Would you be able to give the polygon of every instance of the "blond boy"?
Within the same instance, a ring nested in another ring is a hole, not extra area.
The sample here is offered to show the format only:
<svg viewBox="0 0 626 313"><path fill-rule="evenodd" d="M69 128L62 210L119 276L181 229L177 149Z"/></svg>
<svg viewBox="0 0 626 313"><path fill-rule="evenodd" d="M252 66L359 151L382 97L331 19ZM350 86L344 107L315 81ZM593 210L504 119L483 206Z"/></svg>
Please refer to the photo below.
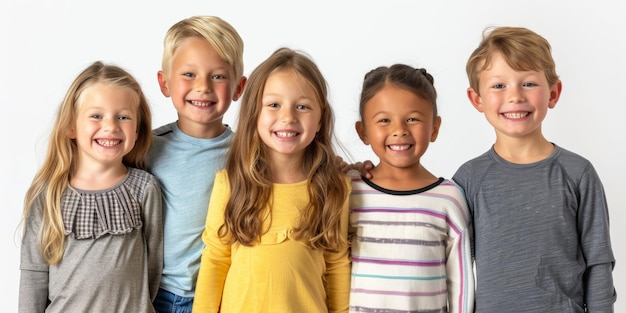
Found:
<svg viewBox="0 0 626 313"><path fill-rule="evenodd" d="M223 117L232 102L238 100L246 82L243 72L243 42L235 29L225 21L215 16L194 16L178 22L169 29L165 37L162 69L158 73L158 82L163 95L170 98L177 112L178 120L154 130L154 145L150 154L149 168L158 179L163 189L164 201L164 267L159 292L154 303L157 312L191 312L203 243L201 237L205 224L208 204L215 174L222 166L233 135L232 129L223 124Z"/></svg>

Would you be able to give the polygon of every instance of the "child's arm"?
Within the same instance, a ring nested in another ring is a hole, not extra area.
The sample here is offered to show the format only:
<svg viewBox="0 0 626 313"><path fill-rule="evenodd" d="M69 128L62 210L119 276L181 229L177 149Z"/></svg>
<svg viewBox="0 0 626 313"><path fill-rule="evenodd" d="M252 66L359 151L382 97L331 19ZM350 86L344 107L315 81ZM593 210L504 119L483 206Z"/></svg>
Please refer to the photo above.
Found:
<svg viewBox="0 0 626 313"><path fill-rule="evenodd" d="M29 215L24 223L24 230L21 246L21 254L20 267L21 273L19 291L19 304L18 312L44 312L48 304L48 270L49 266L42 256L39 247L39 232L42 220L42 202L40 196L31 209Z"/></svg>
<svg viewBox="0 0 626 313"><path fill-rule="evenodd" d="M192 312L219 312L225 280L231 264L231 245L224 244L217 234L218 230L224 222L224 211L226 203L230 194L228 183L223 172L218 172L215 179L213 191L212 191L207 215L206 226L202 236L205 247L202 251L201 261L199 273L196 285L196 289Z"/></svg>
<svg viewBox="0 0 626 313"><path fill-rule="evenodd" d="M470 241L470 236L471 232L469 228L464 228L453 240L448 242L448 257L446 265L448 292L449 312L454 313L469 313L473 312L474 306L474 283L473 264L471 256Z"/></svg>
<svg viewBox="0 0 626 313"><path fill-rule="evenodd" d="M613 312L613 307L616 297L612 274L613 267L615 261L611 247L609 225L609 214L603 187L599 178L593 167L589 166L579 185L579 210L578 219L579 231L578 235L587 267L583 279L585 290L585 302L588 312Z"/></svg>
<svg viewBox="0 0 626 313"><path fill-rule="evenodd" d="M149 287L151 300L154 300L159 289L163 265L164 244L163 231L163 202L161 190L155 177L153 183L149 184L144 192L144 200L142 204L143 210L143 227L144 237L147 243L148 260L148 271Z"/></svg>
<svg viewBox="0 0 626 313"><path fill-rule="evenodd" d="M330 313L339 312L348 312L349 306L350 280L351 263L349 253L349 246L335 253L325 252L327 292ZM342 224L342 235L346 240L348 235L349 214L348 199L342 208L341 226Z"/></svg>

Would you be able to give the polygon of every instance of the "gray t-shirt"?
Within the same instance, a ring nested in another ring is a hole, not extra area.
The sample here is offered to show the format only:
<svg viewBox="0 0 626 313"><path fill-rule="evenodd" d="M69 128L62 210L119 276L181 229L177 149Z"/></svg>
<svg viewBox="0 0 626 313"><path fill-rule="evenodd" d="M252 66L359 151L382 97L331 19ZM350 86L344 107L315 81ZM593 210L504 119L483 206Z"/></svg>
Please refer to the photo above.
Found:
<svg viewBox="0 0 626 313"><path fill-rule="evenodd" d="M609 232L609 215L603 187L599 178L591 163L580 156L555 145L554 151L548 158L532 164L513 164L499 157L493 149L462 165L452 178L465 190L470 211L473 217L475 235L473 248L476 270L476 312L584 312L585 306L589 312L613 312L613 304L616 298L612 276L614 261Z"/></svg>

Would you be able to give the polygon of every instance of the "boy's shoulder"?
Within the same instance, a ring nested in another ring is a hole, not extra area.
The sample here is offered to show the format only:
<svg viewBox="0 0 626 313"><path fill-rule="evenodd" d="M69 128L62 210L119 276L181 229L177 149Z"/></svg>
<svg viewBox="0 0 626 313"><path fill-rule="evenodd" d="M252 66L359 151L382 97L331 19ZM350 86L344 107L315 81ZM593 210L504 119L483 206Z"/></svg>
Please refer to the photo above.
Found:
<svg viewBox="0 0 626 313"><path fill-rule="evenodd" d="M176 124L176 122L173 122L166 124L155 129L152 132L154 136L163 136L173 132L177 127Z"/></svg>
<svg viewBox="0 0 626 313"><path fill-rule="evenodd" d="M527 170L531 171L538 170L542 170L542 168L556 166L566 173L571 178L579 178L587 175L596 170L588 159L577 153L573 152L553 143L554 149L551 155L544 159L535 163L529 164L522 164L510 163L499 156L492 147L492 148L482 154L467 161L462 164L454 175L453 180L457 181L460 176L467 176L476 177L476 175L482 176L488 173L517 171L522 170Z"/></svg>
<svg viewBox="0 0 626 313"><path fill-rule="evenodd" d="M560 159L570 162L591 163L588 159L581 155L577 153L554 144L555 148L555 150L558 150Z"/></svg>
<svg viewBox="0 0 626 313"><path fill-rule="evenodd" d="M480 167L481 165L485 166L492 162L493 160L490 154L495 153L493 147L479 155L472 158L462 163L461 168L474 167Z"/></svg>

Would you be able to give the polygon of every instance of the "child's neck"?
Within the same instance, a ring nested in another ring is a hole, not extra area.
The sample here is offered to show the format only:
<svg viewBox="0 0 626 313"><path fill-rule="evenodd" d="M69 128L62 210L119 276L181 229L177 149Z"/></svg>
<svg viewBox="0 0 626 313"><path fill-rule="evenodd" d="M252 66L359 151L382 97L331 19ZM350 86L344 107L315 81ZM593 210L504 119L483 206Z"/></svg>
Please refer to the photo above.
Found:
<svg viewBox="0 0 626 313"><path fill-rule="evenodd" d="M274 183L287 184L300 182L306 180L308 174L304 172L303 166L303 162L302 158L294 157L288 158L290 157L279 160L275 160L273 157L269 164L272 181Z"/></svg>
<svg viewBox="0 0 626 313"><path fill-rule="evenodd" d="M404 191L415 190L426 187L436 182L439 179L420 164L407 168L400 168L382 164L380 164L370 171L374 177L370 180L378 186L391 190L398 191Z"/></svg>
<svg viewBox="0 0 626 313"><path fill-rule="evenodd" d="M75 174L71 177L70 184L73 187L84 190L103 190L111 188L118 184L127 174L128 170L122 163L114 166L105 166L95 167L79 166Z"/></svg>
<svg viewBox="0 0 626 313"><path fill-rule="evenodd" d="M545 159L551 155L554 150L554 145L542 136L538 138L526 139L507 138L506 140L497 139L494 145L494 151L502 158L509 162L517 164L528 164L537 162Z"/></svg>

